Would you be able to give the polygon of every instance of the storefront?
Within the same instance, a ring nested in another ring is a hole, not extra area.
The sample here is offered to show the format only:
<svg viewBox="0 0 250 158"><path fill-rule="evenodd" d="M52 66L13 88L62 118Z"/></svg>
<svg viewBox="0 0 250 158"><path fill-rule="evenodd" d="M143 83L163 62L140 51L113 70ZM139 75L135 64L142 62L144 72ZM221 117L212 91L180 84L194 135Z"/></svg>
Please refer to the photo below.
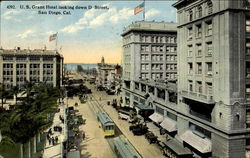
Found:
<svg viewBox="0 0 250 158"><path fill-rule="evenodd" d="M173 137L177 134L177 126L176 121L173 120L169 118L165 117L164 118L163 120L160 124L160 126L166 131L167 131L168 134Z"/></svg>
<svg viewBox="0 0 250 158"><path fill-rule="evenodd" d="M211 140L204 136L200 136L199 134L194 132L190 130L188 130L184 132L180 137L183 141L183 144L184 146L189 148L190 149L198 155L203 158L207 158L207 157L211 156L212 146Z"/></svg>
<svg viewBox="0 0 250 158"><path fill-rule="evenodd" d="M181 143L174 139L171 139L167 141L161 143L163 154L169 158L191 158L193 157L193 153L187 148L184 147Z"/></svg>

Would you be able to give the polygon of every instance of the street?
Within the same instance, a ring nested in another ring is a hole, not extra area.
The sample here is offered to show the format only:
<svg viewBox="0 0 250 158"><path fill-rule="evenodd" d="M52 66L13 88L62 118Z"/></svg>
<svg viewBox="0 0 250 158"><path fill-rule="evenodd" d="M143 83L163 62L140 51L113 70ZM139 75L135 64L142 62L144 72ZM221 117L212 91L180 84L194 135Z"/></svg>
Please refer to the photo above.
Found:
<svg viewBox="0 0 250 158"><path fill-rule="evenodd" d="M88 94L88 100L85 104L81 104L77 96L72 99L69 99L69 106L75 105L76 101L79 105L77 108L82 116L86 119L86 124L81 126L80 125L80 130L85 132L86 138L82 142L80 147L81 151L82 158L88 157L109 158L116 157L115 153L110 146L108 142L104 137L102 129L98 127L98 123L96 117L94 113L94 106L101 106L115 123L116 125L124 135L139 153L143 158L150 158L155 157L160 158L164 158L160 150L156 144L151 144L145 139L144 135L140 136L134 136L132 132L129 129L130 123L124 120L118 119L118 114L116 110L111 106L107 105L107 101L111 101L115 99L119 100L120 96L114 95L107 95L105 91L97 91L94 84L90 84L86 81L85 85L92 90L92 94ZM80 78L79 74L76 74L75 78Z"/></svg>

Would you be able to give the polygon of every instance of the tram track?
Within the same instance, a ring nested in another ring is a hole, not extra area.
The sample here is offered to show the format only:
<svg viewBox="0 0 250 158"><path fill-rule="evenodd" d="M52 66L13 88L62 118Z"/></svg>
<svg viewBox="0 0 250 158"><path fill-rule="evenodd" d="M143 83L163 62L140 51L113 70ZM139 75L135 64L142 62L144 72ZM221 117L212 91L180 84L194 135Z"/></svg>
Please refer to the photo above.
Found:
<svg viewBox="0 0 250 158"><path fill-rule="evenodd" d="M115 125L115 135L111 137L106 137L106 139L108 143L111 148L112 151L116 154L114 147L115 146L114 141L114 140L121 139L121 140L124 139L128 141L132 146L138 154L139 155L142 157L141 155L133 145L126 137L119 128L109 115L104 109L102 106L93 94L89 94L88 96L92 97L92 100L88 101L88 102L91 107L90 107L93 111L95 115L99 112L103 112L107 114L114 123Z"/></svg>

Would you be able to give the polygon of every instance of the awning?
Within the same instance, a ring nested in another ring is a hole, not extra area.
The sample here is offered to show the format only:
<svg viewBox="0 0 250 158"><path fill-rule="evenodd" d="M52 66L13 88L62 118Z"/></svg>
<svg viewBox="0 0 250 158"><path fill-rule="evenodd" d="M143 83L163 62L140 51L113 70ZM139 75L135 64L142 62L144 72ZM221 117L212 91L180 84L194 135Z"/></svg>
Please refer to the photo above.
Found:
<svg viewBox="0 0 250 158"><path fill-rule="evenodd" d="M212 151L212 145L211 140L210 140L207 138L203 138L193 133L192 131L188 130L187 131L183 133L180 137L180 138L188 144L190 145L202 153L207 153Z"/></svg>
<svg viewBox="0 0 250 158"><path fill-rule="evenodd" d="M184 147L180 142L174 139L170 139L170 140L163 142L164 144L178 155L181 156L186 156L184 155L189 156L194 154L189 150L190 149Z"/></svg>
<svg viewBox="0 0 250 158"><path fill-rule="evenodd" d="M177 127L176 122L168 118L163 118L165 119L161 122L160 126L165 129L169 132L177 131Z"/></svg>
<svg viewBox="0 0 250 158"><path fill-rule="evenodd" d="M151 119L151 120L157 123L159 123L163 121L163 116L155 112L156 113L154 113L148 117Z"/></svg>

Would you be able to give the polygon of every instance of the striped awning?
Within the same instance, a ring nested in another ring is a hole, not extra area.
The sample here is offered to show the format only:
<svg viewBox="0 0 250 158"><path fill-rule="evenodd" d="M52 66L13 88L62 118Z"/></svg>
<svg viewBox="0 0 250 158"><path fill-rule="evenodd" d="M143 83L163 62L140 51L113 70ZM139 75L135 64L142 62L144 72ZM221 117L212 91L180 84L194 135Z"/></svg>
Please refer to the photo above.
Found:
<svg viewBox="0 0 250 158"><path fill-rule="evenodd" d="M165 129L169 132L172 132L177 131L177 127L176 122L172 120L169 118L163 118L165 119L161 122L160 126Z"/></svg>
<svg viewBox="0 0 250 158"><path fill-rule="evenodd" d="M163 116L155 112L156 113L154 113L148 117L151 119L151 120L157 123L161 123L163 120Z"/></svg>
<svg viewBox="0 0 250 158"><path fill-rule="evenodd" d="M212 151L212 144L210 139L209 141L209 139L205 137L203 138L193 133L192 131L188 130L187 131L183 133L180 137L183 141L190 145L202 153L207 153Z"/></svg>

